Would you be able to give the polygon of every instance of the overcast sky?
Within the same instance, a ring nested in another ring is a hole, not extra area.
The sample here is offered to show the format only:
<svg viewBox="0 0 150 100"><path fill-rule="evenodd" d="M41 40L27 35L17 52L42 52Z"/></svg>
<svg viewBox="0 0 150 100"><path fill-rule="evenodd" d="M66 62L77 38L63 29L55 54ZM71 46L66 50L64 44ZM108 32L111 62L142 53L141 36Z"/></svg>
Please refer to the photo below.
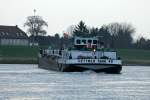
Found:
<svg viewBox="0 0 150 100"><path fill-rule="evenodd" d="M23 26L24 22L26 21L26 17L29 16L33 15L33 9L37 10L36 14L42 16L44 20L48 22L49 27L48 25L47 31L49 35L52 35L56 33L61 33L67 29L70 25L74 25L78 24L79 21L82 20L87 24L85 25L92 27L92 26L96 27L100 27L104 24L108 24L112 22L124 22L131 23L136 29L136 37L142 36L150 38L150 0L1 0L0 11L0 24L3 25L18 25L21 29L26 30Z"/></svg>

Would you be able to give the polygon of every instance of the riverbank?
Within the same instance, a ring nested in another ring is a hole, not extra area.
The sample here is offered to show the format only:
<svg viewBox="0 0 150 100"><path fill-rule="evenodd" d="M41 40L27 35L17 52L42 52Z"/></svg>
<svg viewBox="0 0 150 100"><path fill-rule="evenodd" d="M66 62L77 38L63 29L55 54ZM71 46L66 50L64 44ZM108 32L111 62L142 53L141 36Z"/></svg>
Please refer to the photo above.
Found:
<svg viewBox="0 0 150 100"><path fill-rule="evenodd" d="M36 64L38 63L37 61L37 57L39 56L37 56L39 49L39 47L23 46L0 46L0 63L3 64Z"/></svg>
<svg viewBox="0 0 150 100"><path fill-rule="evenodd" d="M123 60L123 65L126 66L150 66L150 60Z"/></svg>
<svg viewBox="0 0 150 100"><path fill-rule="evenodd" d="M37 64L38 63L38 59L36 58L35 58L31 57L33 58L29 57L24 58L22 57L2 57L4 58L0 58L0 64Z"/></svg>
<svg viewBox="0 0 150 100"><path fill-rule="evenodd" d="M0 64L38 64L38 55L39 47L22 46L0 46ZM117 55L121 57L123 61L123 65L137 65L150 66L150 51L148 50L131 49L117 49Z"/></svg>
<svg viewBox="0 0 150 100"><path fill-rule="evenodd" d="M146 66L150 66L150 51L149 50L135 49L117 49L117 53L119 57L120 55L121 59L122 57L123 65L137 65Z"/></svg>

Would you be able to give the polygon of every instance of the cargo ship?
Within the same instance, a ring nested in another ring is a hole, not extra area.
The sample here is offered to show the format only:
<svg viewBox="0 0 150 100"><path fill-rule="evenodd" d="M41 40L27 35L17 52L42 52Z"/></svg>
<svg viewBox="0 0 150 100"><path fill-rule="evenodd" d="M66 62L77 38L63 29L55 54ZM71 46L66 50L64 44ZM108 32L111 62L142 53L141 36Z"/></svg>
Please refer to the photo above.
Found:
<svg viewBox="0 0 150 100"><path fill-rule="evenodd" d="M49 48L45 50L40 50L39 58L39 65L38 63L39 68L43 68L45 69L58 71L65 72L83 71L88 70L92 70L96 72L116 73L120 73L122 69L122 60L117 56L117 52L115 50L107 49L109 48L104 48L104 43L100 42L100 40L96 37L75 37L74 39L72 48L65 48L56 50L56 49Z"/></svg>

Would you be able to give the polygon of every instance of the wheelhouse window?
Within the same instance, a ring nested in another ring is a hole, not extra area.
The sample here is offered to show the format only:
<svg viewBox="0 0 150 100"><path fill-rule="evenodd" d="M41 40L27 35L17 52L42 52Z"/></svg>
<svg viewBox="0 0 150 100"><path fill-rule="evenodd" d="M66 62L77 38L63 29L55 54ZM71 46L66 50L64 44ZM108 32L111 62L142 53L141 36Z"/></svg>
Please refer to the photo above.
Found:
<svg viewBox="0 0 150 100"><path fill-rule="evenodd" d="M86 40L82 40L82 43L85 44L86 44Z"/></svg>
<svg viewBox="0 0 150 100"><path fill-rule="evenodd" d="M77 45L78 44L81 44L81 40L77 39L79 40L76 40Z"/></svg>
<svg viewBox="0 0 150 100"><path fill-rule="evenodd" d="M93 40L93 44L97 44L97 40Z"/></svg>
<svg viewBox="0 0 150 100"><path fill-rule="evenodd" d="M88 40L88 43L92 43L92 40Z"/></svg>

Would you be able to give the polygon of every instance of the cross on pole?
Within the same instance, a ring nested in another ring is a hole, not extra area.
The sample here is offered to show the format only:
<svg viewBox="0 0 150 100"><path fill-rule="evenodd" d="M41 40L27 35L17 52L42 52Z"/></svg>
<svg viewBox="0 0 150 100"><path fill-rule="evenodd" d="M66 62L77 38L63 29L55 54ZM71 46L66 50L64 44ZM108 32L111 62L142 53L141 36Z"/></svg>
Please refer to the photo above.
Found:
<svg viewBox="0 0 150 100"><path fill-rule="evenodd" d="M35 8L34 11L34 15L35 17L36 10Z"/></svg>

